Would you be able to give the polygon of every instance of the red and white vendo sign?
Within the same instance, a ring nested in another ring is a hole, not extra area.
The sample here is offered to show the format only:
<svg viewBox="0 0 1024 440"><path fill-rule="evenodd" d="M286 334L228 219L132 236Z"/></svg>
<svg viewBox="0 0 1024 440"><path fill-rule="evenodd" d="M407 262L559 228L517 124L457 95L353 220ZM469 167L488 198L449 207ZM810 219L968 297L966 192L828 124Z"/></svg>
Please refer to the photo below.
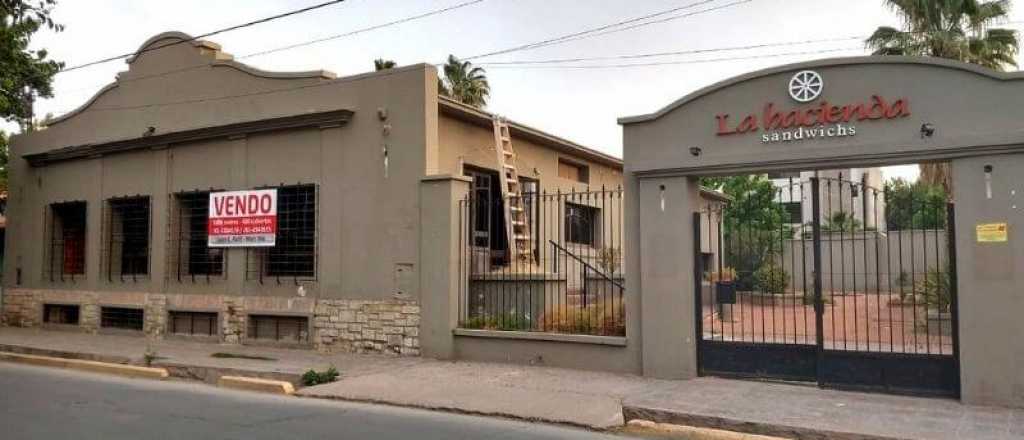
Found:
<svg viewBox="0 0 1024 440"><path fill-rule="evenodd" d="M268 189L211 193L209 198L208 243L209 247L274 247L277 228L277 189Z"/></svg>

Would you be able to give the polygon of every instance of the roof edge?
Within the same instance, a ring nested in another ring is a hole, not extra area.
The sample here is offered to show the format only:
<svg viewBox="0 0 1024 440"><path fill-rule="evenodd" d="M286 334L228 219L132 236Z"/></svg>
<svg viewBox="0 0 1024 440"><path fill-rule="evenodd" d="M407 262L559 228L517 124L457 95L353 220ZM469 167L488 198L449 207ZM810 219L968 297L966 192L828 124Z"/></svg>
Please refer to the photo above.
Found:
<svg viewBox="0 0 1024 440"><path fill-rule="evenodd" d="M623 160L609 154L579 144L512 120L507 120L512 130L525 137L553 147L559 148L568 153L577 154L586 158L612 167L621 171L624 166ZM486 111L460 102L451 98L438 95L438 103L442 110L461 116L466 119L471 119L481 125L490 123L496 115Z"/></svg>
<svg viewBox="0 0 1024 440"><path fill-rule="evenodd" d="M931 57L889 56L868 56L828 58L787 64L763 69L732 77L697 90L673 102L653 113L640 115L622 117L617 120L620 125L626 125L653 121L686 104L708 94L743 82L776 74L786 71L813 68L867 64L902 64L927 65L965 71L1001 81L1018 80L1024 79L1024 72L1000 72L976 65L953 60Z"/></svg>

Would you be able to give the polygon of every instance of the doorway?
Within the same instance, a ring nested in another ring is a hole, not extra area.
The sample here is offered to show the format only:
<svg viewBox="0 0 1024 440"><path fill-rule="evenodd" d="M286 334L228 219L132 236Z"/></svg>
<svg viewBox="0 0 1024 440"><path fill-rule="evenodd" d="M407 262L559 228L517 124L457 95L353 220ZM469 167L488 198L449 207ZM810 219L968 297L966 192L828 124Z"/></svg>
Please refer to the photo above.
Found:
<svg viewBox="0 0 1024 440"><path fill-rule="evenodd" d="M856 181L841 175L831 177L790 178L788 184L776 185L774 201L756 211L734 206L722 208L706 207L694 214L695 256L698 351L699 374L813 382L825 387L920 395L959 397L959 374L955 250L953 218L954 206L943 199L898 197L891 189L871 187L866 180ZM708 259L707 248L717 251Z"/></svg>

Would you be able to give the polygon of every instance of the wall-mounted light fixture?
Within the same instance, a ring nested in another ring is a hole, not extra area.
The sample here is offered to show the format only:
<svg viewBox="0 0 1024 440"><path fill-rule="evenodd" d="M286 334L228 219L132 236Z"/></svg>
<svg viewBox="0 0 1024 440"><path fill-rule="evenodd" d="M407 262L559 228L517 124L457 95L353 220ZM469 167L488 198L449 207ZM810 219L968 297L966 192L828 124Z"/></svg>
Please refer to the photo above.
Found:
<svg viewBox="0 0 1024 440"><path fill-rule="evenodd" d="M659 186L660 194L660 208L663 213L665 210L665 194L666 186L662 184L662 185Z"/></svg>
<svg viewBox="0 0 1024 440"><path fill-rule="evenodd" d="M921 139L927 138L931 138L934 134L936 129L933 123L925 123L921 125L920 131Z"/></svg>
<svg viewBox="0 0 1024 440"><path fill-rule="evenodd" d="M986 165L983 167L984 173L984 177L986 189L986 199L992 199L992 179L993 165Z"/></svg>
<svg viewBox="0 0 1024 440"><path fill-rule="evenodd" d="M692 156L697 157L701 155L702 153L702 148L700 147L691 147L690 146L689 151Z"/></svg>

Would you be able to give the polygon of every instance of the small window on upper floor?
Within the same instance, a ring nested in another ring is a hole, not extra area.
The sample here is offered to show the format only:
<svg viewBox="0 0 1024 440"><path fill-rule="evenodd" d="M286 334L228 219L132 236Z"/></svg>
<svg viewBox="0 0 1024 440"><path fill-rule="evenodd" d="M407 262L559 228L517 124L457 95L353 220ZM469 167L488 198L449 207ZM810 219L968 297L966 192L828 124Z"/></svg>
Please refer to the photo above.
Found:
<svg viewBox="0 0 1024 440"><path fill-rule="evenodd" d="M563 159L559 159L558 164L558 175L562 178L582 183L589 183L589 168L585 165Z"/></svg>

